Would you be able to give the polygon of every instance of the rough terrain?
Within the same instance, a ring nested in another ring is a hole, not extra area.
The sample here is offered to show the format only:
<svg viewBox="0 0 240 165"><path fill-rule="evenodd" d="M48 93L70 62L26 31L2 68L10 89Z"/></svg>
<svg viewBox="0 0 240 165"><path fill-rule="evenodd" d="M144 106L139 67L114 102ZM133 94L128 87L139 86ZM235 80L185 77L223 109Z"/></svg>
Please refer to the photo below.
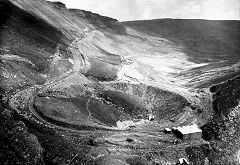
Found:
<svg viewBox="0 0 240 165"><path fill-rule="evenodd" d="M61 2L50 2L42 0L0 0L0 76L1 90L0 118L1 122L0 133L0 164L89 164L110 165L117 164L121 165L146 164L176 164L179 158L186 158L193 164L238 164L240 155L240 87L240 50L239 46L240 36L240 21L178 20L171 19L125 22L121 23L114 19L86 11L74 9L68 9ZM165 134L162 129L180 125L197 124L203 131L203 139L182 141L172 134Z"/></svg>

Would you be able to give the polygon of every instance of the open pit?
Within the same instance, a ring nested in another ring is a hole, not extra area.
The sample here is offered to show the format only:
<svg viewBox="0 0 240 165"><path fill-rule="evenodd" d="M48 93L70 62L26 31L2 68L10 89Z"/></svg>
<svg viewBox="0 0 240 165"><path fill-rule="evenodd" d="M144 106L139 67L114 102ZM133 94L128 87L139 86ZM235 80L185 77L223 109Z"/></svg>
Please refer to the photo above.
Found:
<svg viewBox="0 0 240 165"><path fill-rule="evenodd" d="M176 20L172 19L127 22L121 23L114 19L86 11L74 9L67 9L64 4L57 2L22 0L0 0L0 87L1 97L0 108L1 132L0 143L0 164L93 164L102 165L115 163L122 164L176 164L180 158L185 158L192 164L229 164L237 163L236 155L239 155L239 99L239 73L240 69L239 48L239 21ZM170 133L165 134L163 129L195 124L202 129L202 138L191 140L182 140Z"/></svg>

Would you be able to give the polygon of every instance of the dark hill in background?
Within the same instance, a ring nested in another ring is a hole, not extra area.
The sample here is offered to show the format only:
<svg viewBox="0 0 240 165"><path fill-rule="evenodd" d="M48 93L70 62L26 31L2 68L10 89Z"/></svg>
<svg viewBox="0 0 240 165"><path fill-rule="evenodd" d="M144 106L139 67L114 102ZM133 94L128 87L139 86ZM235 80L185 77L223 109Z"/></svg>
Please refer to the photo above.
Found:
<svg viewBox="0 0 240 165"><path fill-rule="evenodd" d="M219 67L228 66L235 63L239 62L240 46L240 31L237 29L240 29L240 22L233 20L214 20L186 19L188 20L180 19L159 19L155 20L148 20L136 21L122 22L127 26L152 36L164 38L170 41L182 46L184 51L187 55L189 60L196 63L209 63L211 64L200 68L207 71L212 67ZM229 74L228 76L222 76L211 81L211 83L220 82L229 78ZM198 76L200 69L190 71L192 76ZM210 82L204 83L200 86L206 86ZM240 74L234 72L232 76Z"/></svg>
<svg viewBox="0 0 240 165"><path fill-rule="evenodd" d="M50 2L42 0L0 0L0 89L1 93L0 116L1 125L0 130L0 164L114 164L176 164L179 158L185 157L193 164L233 164L238 162L237 155L239 151L239 101L240 97L239 80L240 59L239 54L239 21L176 20L172 19L127 22L121 23L114 19L83 10L69 9L61 2ZM203 129L203 139L184 141L179 139L172 134L165 134L162 130L166 127L181 126L191 124L196 124Z"/></svg>
<svg viewBox="0 0 240 165"><path fill-rule="evenodd" d="M215 62L221 60L227 60L231 62L239 60L240 46L239 48L240 32L240 21L222 20L210 20L186 19L188 20L180 19L161 19L159 20L153 20L122 22L126 25L130 27L150 35L167 39L173 42L177 43L186 47L186 52L189 56L191 60L198 63L205 62Z"/></svg>

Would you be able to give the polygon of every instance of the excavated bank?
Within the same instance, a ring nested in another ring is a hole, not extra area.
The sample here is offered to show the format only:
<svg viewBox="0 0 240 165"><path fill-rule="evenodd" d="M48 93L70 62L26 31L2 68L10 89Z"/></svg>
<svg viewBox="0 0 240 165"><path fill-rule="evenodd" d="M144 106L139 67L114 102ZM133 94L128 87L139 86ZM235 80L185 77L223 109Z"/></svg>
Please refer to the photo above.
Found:
<svg viewBox="0 0 240 165"><path fill-rule="evenodd" d="M42 92L34 98L33 106L33 110L40 114L42 116L56 122L69 124L81 127L89 125L91 127L97 126L97 124L103 125L111 127L116 127L117 121L131 120L148 119L149 114L155 116L155 121L158 122L172 118L184 111L186 107L190 108L190 104L185 98L173 93L149 86L139 85L133 85L125 83L120 83L116 84L112 84L116 88L106 87L102 89L96 89L92 92L90 92L86 95L67 96L67 94L63 94L53 91ZM66 92L70 92L74 89L72 86L64 91ZM126 86L125 91L120 88L122 86Z"/></svg>
<svg viewBox="0 0 240 165"><path fill-rule="evenodd" d="M207 164L235 163L239 148L238 144L239 122L239 78L235 77L239 72L239 59L237 55L239 49L235 46L239 36L235 29L239 23L234 21L226 26L224 22L189 20L165 20L157 36L154 28L150 36L147 31L141 31L135 30L111 18L101 16L90 12L66 8L64 4L57 2L53 3L42 0L33 1L29 0L0 0L0 61L1 73L0 77L1 93L0 117L2 122L0 129L1 136L0 143L3 147L0 151L0 164L110 164L114 163L123 164L176 164L179 158L185 157L193 164ZM182 141L172 134L163 133L163 128L189 124L198 124L203 130L203 139ZM202 33L210 26L220 26L216 33L213 33L218 40L211 38L212 43L208 47L204 41L208 40L207 35L202 36L203 42L194 26L186 26L192 23L203 25ZM176 35L174 27L166 28L167 24L175 24L189 36ZM223 37L233 38L233 45L229 46L222 42ZM213 52L218 49L217 44L224 45L217 54ZM227 28L230 36L226 36L225 31L217 32ZM189 38L194 41L194 45L189 45ZM225 47L229 49L229 54L225 55ZM125 127L123 123L130 124ZM182 21L184 26L180 27Z"/></svg>

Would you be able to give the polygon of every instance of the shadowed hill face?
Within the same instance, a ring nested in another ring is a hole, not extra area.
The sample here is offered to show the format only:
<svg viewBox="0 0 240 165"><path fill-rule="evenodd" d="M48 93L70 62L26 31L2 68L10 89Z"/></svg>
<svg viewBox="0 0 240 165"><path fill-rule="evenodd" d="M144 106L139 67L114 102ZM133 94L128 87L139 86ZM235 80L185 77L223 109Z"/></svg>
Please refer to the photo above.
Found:
<svg viewBox="0 0 240 165"><path fill-rule="evenodd" d="M158 37L162 37L179 44L185 47L185 51L191 61L199 63L206 62L211 62L228 61L229 63L233 63L239 60L239 56L240 50L239 46L240 34L239 30L240 26L240 21L218 21L198 20L164 19L161 20L150 20L142 21L124 22L124 24L135 29L150 35Z"/></svg>
<svg viewBox="0 0 240 165"><path fill-rule="evenodd" d="M161 20L121 23L114 19L86 11L70 9L60 2L50 2L42 0L0 0L0 81L1 87L0 118L2 122L0 129L1 134L0 145L5 148L0 150L0 155L4 155L5 159L0 159L0 164L110 164L114 162L132 164L175 164L179 158L187 157L195 164L202 164L205 158L215 162L214 157L208 156L209 143L201 139L189 142L181 141L171 134L164 134L162 129L180 125L196 124L204 128L204 138L208 131L213 134L220 133L215 119L210 121L211 116L218 117L224 110L219 107L223 106L228 110L223 114L227 116L232 112L237 113L239 94L238 83L240 79L234 79L240 72L237 42L239 35L235 29L240 25L235 21L171 20ZM201 160L195 160L191 147L201 152ZM221 82L223 84L212 87L210 95L209 88ZM231 38L233 45L226 44ZM238 151L234 148L233 154ZM221 103L221 98L226 100Z"/></svg>
<svg viewBox="0 0 240 165"><path fill-rule="evenodd" d="M1 37L1 47L6 49L10 53L20 54L20 56L28 58L35 63L43 58L49 58L50 55L54 53L57 46L59 44L66 48L70 41L56 28L47 23L43 20L19 8L11 3L7 1L3 1L0 6L1 10L1 19L0 23Z"/></svg>

